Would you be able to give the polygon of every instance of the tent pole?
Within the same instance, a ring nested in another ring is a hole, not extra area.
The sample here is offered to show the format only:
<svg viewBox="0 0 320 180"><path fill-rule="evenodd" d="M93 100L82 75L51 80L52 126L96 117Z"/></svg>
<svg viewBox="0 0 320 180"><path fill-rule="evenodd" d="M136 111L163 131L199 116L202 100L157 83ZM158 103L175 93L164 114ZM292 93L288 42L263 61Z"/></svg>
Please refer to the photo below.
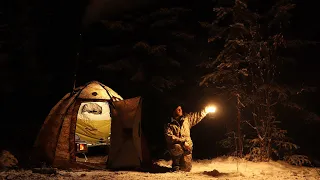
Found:
<svg viewBox="0 0 320 180"><path fill-rule="evenodd" d="M73 84L72 93L70 94L74 94L75 93L76 83L77 78L77 74L79 67L80 57L81 45L82 39L82 35L80 32L79 37L79 44L77 50L78 51L76 55L75 64L75 66L73 78Z"/></svg>

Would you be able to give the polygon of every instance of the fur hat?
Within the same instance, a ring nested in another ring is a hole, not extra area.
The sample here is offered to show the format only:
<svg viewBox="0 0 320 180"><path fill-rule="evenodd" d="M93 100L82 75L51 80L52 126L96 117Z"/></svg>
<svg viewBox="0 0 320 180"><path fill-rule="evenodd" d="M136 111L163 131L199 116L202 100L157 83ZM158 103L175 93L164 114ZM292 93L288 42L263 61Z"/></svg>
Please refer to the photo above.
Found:
<svg viewBox="0 0 320 180"><path fill-rule="evenodd" d="M172 101L169 105L169 109L171 114L178 106L179 106L183 107L183 103L177 101Z"/></svg>

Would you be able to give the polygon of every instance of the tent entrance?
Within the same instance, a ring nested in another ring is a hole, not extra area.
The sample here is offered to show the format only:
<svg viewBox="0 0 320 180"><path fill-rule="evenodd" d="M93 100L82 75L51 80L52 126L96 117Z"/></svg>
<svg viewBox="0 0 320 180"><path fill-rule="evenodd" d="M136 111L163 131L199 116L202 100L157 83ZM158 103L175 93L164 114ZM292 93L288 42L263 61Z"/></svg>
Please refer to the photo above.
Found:
<svg viewBox="0 0 320 180"><path fill-rule="evenodd" d="M107 159L108 148L110 144L111 126L111 119L110 112L109 103L105 101L103 102L91 101L93 102L82 102L77 113L77 119L75 137L76 149L76 161L80 162L99 163L105 163Z"/></svg>

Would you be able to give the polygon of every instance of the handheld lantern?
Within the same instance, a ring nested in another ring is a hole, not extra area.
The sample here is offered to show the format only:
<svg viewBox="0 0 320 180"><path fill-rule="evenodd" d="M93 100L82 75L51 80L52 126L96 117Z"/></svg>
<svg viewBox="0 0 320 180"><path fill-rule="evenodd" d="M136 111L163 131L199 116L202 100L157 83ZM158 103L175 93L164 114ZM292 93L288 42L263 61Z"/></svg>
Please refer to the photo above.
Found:
<svg viewBox="0 0 320 180"><path fill-rule="evenodd" d="M207 106L205 109L206 112L209 113L215 113L216 111L216 107L214 106Z"/></svg>

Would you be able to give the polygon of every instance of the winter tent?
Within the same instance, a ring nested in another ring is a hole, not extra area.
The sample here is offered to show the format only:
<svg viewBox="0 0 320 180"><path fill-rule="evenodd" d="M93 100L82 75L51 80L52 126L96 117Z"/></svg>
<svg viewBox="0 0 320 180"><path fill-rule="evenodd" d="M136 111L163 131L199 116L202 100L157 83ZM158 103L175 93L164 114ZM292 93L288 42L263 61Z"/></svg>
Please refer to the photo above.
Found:
<svg viewBox="0 0 320 180"><path fill-rule="evenodd" d="M77 88L73 93L69 93L64 96L51 110L40 130L34 145L34 150L31 158L34 164L45 163L54 167L58 167L62 168L69 167L75 164L76 160L75 156L76 152L75 141L75 134L87 141L96 142L101 136L105 137L110 134L110 108L109 103L113 103L124 99L122 97L110 88L97 81L92 81L83 86ZM105 130L99 130L99 127L105 127Z"/></svg>
<svg viewBox="0 0 320 180"><path fill-rule="evenodd" d="M146 143L146 139L143 135L141 125L141 109L142 101L140 97L135 97L137 98L133 98L121 101L115 102L113 107L111 107L112 120L111 133L111 143L109 151L109 156L107 162L107 168L112 169L134 168L149 167L151 162L150 157Z"/></svg>

